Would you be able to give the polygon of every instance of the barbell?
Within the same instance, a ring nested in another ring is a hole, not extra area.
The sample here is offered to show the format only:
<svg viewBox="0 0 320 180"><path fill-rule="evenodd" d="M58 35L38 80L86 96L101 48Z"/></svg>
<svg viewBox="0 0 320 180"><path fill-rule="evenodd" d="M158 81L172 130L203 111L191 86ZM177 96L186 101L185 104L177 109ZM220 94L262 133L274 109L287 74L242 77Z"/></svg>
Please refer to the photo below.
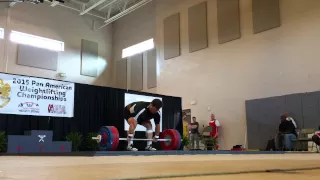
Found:
<svg viewBox="0 0 320 180"><path fill-rule="evenodd" d="M102 137L103 136L99 135L96 137L92 137L92 139L98 141L96 142L100 143L102 139ZM133 141L152 141L155 139L130 139ZM171 139L157 139L157 141L171 141ZM126 138L119 138L119 141L122 141L120 140L125 141L129 139Z"/></svg>
<svg viewBox="0 0 320 180"><path fill-rule="evenodd" d="M92 140L96 140L99 145L100 150L109 151L115 151L119 145L119 141L127 141L127 138L119 138L119 132L116 127L112 126L104 126L99 129L98 135L96 137L92 137ZM156 140L159 141L161 146L163 150L178 150L181 146L181 136L179 132L177 130L173 129L166 129L160 134L160 138ZM134 138L131 140L136 141L151 141L154 139L134 139Z"/></svg>

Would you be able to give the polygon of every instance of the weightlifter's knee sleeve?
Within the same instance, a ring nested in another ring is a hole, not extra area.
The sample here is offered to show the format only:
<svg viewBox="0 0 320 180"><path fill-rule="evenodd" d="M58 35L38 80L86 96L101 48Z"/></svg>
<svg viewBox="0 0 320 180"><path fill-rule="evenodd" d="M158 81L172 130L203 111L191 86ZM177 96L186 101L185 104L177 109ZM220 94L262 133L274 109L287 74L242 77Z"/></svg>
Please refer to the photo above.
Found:
<svg viewBox="0 0 320 180"><path fill-rule="evenodd" d="M153 130L149 129L151 130L146 130L146 134L149 135L147 134L152 134L153 132Z"/></svg>

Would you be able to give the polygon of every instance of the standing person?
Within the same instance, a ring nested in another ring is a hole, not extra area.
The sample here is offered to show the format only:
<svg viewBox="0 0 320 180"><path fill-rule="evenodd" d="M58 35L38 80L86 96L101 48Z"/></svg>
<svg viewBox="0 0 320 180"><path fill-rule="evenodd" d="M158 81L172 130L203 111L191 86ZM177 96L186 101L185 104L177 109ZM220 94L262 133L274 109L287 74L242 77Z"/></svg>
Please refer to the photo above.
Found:
<svg viewBox="0 0 320 180"><path fill-rule="evenodd" d="M183 135L184 137L188 137L188 133L189 135L188 130L189 132L188 128L189 122L187 120L187 116L185 112L183 112L183 118L182 116L183 126Z"/></svg>
<svg viewBox="0 0 320 180"><path fill-rule="evenodd" d="M193 149L194 147L194 144L196 140L196 147L195 149L199 150L200 149L199 146L199 124L196 120L196 117L194 117L193 116L192 121L190 124L190 139L192 147Z"/></svg>
<svg viewBox="0 0 320 180"><path fill-rule="evenodd" d="M152 147L152 141L157 141L158 138L159 140L160 128L160 116L159 111L162 107L163 106L162 101L158 99L155 99L151 102L142 102L144 101L135 102L128 104L124 109L124 117L128 123L129 124L128 137L128 143L127 150L132 151L137 151L137 149L133 147L133 144L134 132L138 124L143 126L146 127L146 135L147 139L152 139L154 140L147 141L147 145L145 149L151 151L155 151L156 149ZM150 121L152 119L154 119L155 127L155 134L154 138L152 138L153 134L152 125Z"/></svg>
<svg viewBox="0 0 320 180"><path fill-rule="evenodd" d="M216 118L214 114L212 113L210 118L209 125L210 126L212 127L212 132L210 133L211 137L212 137L217 140L219 136L219 131L220 123ZM219 147L217 143L216 148L217 151Z"/></svg>

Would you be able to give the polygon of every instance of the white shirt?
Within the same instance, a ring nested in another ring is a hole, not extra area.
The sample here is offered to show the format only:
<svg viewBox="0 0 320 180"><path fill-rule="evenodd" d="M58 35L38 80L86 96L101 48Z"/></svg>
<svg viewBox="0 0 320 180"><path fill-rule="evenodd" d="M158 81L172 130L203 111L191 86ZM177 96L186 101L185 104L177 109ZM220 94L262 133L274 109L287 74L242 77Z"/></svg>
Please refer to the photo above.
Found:
<svg viewBox="0 0 320 180"><path fill-rule="evenodd" d="M290 121L294 124L295 128L297 128L297 124L296 123L292 117L287 117L286 120L289 121Z"/></svg>
<svg viewBox="0 0 320 180"><path fill-rule="evenodd" d="M217 120L212 121L212 120L208 123L215 123L215 126L220 127L220 122Z"/></svg>

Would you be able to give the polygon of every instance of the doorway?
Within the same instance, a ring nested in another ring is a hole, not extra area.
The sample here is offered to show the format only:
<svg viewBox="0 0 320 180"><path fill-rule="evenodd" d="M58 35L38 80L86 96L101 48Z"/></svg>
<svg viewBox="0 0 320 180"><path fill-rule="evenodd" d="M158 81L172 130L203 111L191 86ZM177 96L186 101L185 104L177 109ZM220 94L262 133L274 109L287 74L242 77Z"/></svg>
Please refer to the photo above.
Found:
<svg viewBox="0 0 320 180"><path fill-rule="evenodd" d="M184 112L182 113L186 115L185 119L182 119L188 122L189 123L191 123L191 109L185 109L181 111Z"/></svg>
<svg viewBox="0 0 320 180"><path fill-rule="evenodd" d="M189 134L187 128L188 124L192 123L191 122L191 109L184 109L183 111L182 109L183 117L182 121L183 123L183 135L184 137L188 137Z"/></svg>

